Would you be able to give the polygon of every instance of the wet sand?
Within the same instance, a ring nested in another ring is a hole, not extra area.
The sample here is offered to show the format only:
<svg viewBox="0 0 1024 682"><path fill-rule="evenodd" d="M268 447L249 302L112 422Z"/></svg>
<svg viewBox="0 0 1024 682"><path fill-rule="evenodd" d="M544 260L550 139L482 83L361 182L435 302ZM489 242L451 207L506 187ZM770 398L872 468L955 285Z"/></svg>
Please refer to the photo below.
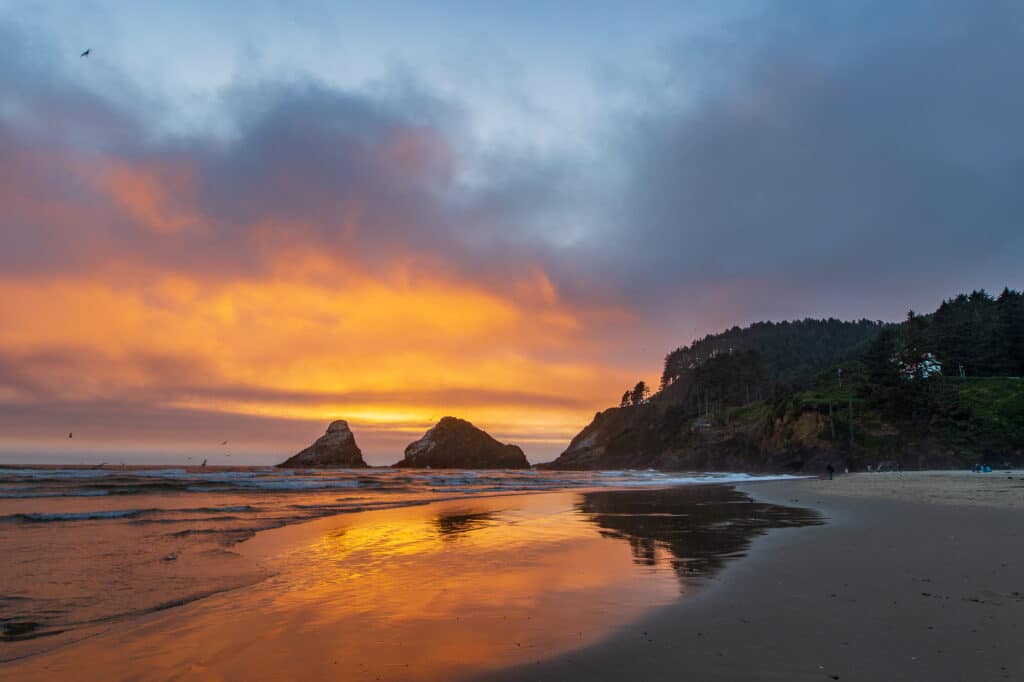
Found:
<svg viewBox="0 0 1024 682"><path fill-rule="evenodd" d="M747 551L753 539L773 529L820 523L819 515L802 508L759 503L725 485L693 485L660 490L588 491L485 497L337 516L265 531L235 548L241 561L271 575L266 581L172 609L109 623L79 642L0 665L0 671L13 679L262 679L449 680L495 670L585 646L652 610L698 592L701 584Z"/></svg>
<svg viewBox="0 0 1024 682"><path fill-rule="evenodd" d="M623 628L605 640L549 660L522 665L481 680L803 680L968 682L1024 679L1024 525L1019 472L986 474L952 473L859 474L824 480L787 481L740 486L760 500L817 508L829 518L827 526L775 531L756 540L749 557L731 564L700 594L659 610Z"/></svg>

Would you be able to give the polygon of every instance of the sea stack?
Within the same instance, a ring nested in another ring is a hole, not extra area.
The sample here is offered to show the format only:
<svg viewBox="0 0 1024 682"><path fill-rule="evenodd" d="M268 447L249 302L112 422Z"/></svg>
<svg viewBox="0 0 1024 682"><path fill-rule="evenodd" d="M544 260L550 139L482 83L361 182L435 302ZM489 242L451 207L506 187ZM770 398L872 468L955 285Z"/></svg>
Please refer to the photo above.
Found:
<svg viewBox="0 0 1024 682"><path fill-rule="evenodd" d="M356 444L354 436L345 420L336 420L330 424L325 434L308 447L279 465L279 467L306 468L325 468L329 467L348 468L363 468L368 466L363 459L360 448Z"/></svg>
<svg viewBox="0 0 1024 682"><path fill-rule="evenodd" d="M467 421L453 417L444 417L421 438L405 447L404 459L393 465L397 467L481 469L524 469L530 466L522 450L518 446L501 443Z"/></svg>

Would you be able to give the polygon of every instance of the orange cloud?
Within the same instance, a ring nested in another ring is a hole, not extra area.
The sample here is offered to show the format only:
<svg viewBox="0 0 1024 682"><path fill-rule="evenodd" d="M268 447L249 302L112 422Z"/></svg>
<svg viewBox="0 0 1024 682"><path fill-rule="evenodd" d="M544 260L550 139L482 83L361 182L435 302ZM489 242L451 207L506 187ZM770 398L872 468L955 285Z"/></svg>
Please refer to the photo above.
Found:
<svg viewBox="0 0 1024 682"><path fill-rule="evenodd" d="M163 407L326 422L342 416L393 441L396 434L410 440L446 413L467 418L503 437L526 444L562 445L632 377L589 356L600 343L587 334L588 311L575 311L558 302L548 279L538 269L532 277L540 295L523 297L513 284L508 293L447 275L415 274L400 266L374 275L312 251L304 261L294 251L283 256L294 275L286 278L283 263L269 276L215 280L141 267L63 276L0 279L0 355L34 357L49 352L77 360L38 367L32 377L41 389L62 400L122 399L136 395Z"/></svg>
<svg viewBox="0 0 1024 682"><path fill-rule="evenodd" d="M194 229L200 225L200 217L189 207L194 200L196 181L194 172L185 164L169 162L132 164L122 161L113 161L107 176L107 186L113 200L143 225L159 233L172 233L187 229Z"/></svg>
<svg viewBox="0 0 1024 682"><path fill-rule="evenodd" d="M384 443L392 454L375 461L396 461L394 449L449 413L469 419L498 436L552 454L637 377L619 350L632 314L614 305L576 306L559 291L533 249L486 252L464 237L486 237L489 212L497 226L508 222L501 193L467 198L451 192L458 169L452 150L441 132L396 120L360 133L307 132L307 123L286 121L298 147L282 155L273 137L193 157L153 147L102 152L54 143L53 148L16 148L0 170L0 197L9 231L0 232L0 256L15 267L0 270L0 409L0 418L17 421L24 405L35 410L31 424L45 424L49 405L75 416L96 405L94 428L116 435L123 406L164 412L141 415L133 438L151 422L165 435L177 417L185 439L201 415L230 415L224 423L304 424L349 418L365 451ZM239 152L255 148L262 165ZM25 425L18 437L30 438L35 432Z"/></svg>

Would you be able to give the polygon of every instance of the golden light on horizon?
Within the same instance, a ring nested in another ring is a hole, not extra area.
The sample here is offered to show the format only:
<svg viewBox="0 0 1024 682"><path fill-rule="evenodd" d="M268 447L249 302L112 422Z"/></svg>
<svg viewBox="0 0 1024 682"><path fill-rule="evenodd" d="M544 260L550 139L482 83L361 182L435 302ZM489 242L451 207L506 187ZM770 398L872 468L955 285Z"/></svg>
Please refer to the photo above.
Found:
<svg viewBox="0 0 1024 682"><path fill-rule="evenodd" d="M44 221L55 235L74 235L61 267L0 273L0 356L12 365L0 397L7 404L36 406L44 416L49 404L114 405L114 409L88 424L111 437L122 428L116 405L321 423L344 417L373 438L410 439L446 415L462 417L506 441L547 446L564 443L638 377L637 365L613 351L629 333L635 313L613 302L568 303L541 263L516 253L500 269L411 243L377 243L370 222L379 219L379 198L347 195L335 205L256 210L248 224L219 225L216 210L203 200L204 170L195 160L172 154L132 160L95 152L86 157L56 151L19 157L18 164L31 170L0 195L11 199L12 215ZM445 183L453 162L443 143L428 131L416 130L381 140L374 167L397 183ZM56 174L67 184L57 199L40 179ZM31 439L39 434L26 427L16 436ZM142 425L131 436L136 443L146 438ZM189 432L188 417L182 417L181 439Z"/></svg>
<svg viewBox="0 0 1024 682"><path fill-rule="evenodd" d="M9 303L0 308L0 351L25 358L34 390L77 402L113 398L147 401L161 407L324 422L339 418L397 436L417 435L446 414L466 418L495 434L527 443L564 443L631 378L588 356L594 343L587 334L587 311L572 310L561 303L554 286L539 267L504 289L491 288L450 274L418 274L398 257L392 270L371 274L318 252L285 251L265 276L198 276L175 271L114 264L98 271L50 276L0 277L0 295ZM622 312L596 311L608 317Z"/></svg>

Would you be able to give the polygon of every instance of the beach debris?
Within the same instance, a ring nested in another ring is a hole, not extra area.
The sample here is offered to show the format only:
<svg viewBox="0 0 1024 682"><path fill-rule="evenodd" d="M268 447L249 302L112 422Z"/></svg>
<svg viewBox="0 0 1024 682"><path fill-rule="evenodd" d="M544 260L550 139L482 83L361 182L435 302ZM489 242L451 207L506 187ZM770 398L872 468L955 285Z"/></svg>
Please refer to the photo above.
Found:
<svg viewBox="0 0 1024 682"><path fill-rule="evenodd" d="M164 559L166 561L174 561L177 559L177 555L174 551L165 556Z"/></svg>

